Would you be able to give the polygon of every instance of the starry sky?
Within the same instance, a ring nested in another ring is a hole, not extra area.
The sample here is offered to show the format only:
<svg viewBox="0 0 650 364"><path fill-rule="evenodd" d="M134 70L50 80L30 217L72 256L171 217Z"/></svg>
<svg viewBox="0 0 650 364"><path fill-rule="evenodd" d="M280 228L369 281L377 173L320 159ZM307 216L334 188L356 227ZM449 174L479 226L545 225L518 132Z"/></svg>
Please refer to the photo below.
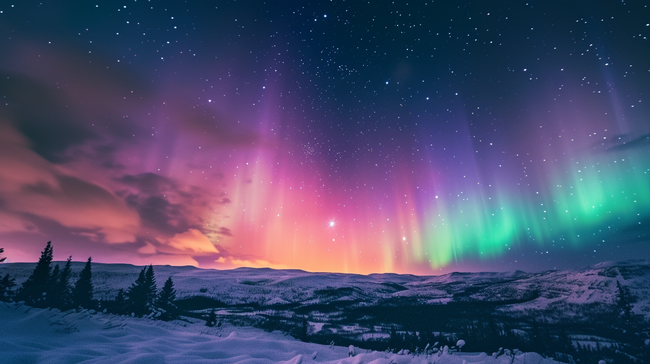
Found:
<svg viewBox="0 0 650 364"><path fill-rule="evenodd" d="M9 261L35 261L48 239L53 241L55 259L86 260L140 264L194 265L207 268L264 267L362 273L385 272L432 274L461 271L566 269L607 261L650 256L650 17L650 8L644 2L470 1L111 1L0 1L0 243Z"/></svg>

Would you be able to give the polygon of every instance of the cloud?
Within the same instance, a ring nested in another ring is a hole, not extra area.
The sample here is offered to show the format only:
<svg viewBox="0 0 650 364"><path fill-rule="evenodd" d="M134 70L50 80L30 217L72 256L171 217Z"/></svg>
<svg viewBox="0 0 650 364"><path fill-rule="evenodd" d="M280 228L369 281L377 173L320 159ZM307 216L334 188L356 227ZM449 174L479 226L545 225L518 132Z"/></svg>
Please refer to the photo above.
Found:
<svg viewBox="0 0 650 364"><path fill-rule="evenodd" d="M127 189L119 192L128 204L138 212L143 226L149 230L153 229L159 235L170 237L176 234L184 232L191 228L201 228L204 224L203 216L215 210L210 206L222 204L211 193L197 186L186 185L181 189L173 179L149 172L135 175L125 175L115 180Z"/></svg>
<svg viewBox="0 0 650 364"><path fill-rule="evenodd" d="M140 192L150 195L159 195L173 189L177 188L175 183L170 179L151 172L134 175L125 175L117 180L125 184L136 188Z"/></svg>
<svg viewBox="0 0 650 364"><path fill-rule="evenodd" d="M220 257L213 262L219 264L229 268L240 267L262 268L285 269L290 269L290 267L286 265L282 264L275 264L271 262L265 260L259 259L242 259L234 257Z"/></svg>
<svg viewBox="0 0 650 364"><path fill-rule="evenodd" d="M38 228L32 223L26 220L21 216L0 211L0 233L19 232L37 232Z"/></svg>
<svg viewBox="0 0 650 364"><path fill-rule="evenodd" d="M18 192L24 184L36 184L41 183L56 184L56 179L54 176L56 169L51 166L51 164L36 153L29 149L29 141L12 126L4 120L0 120L0 165L3 165L0 169L0 193L10 194Z"/></svg>
<svg viewBox="0 0 650 364"><path fill-rule="evenodd" d="M27 42L12 42L5 51L6 57L0 57L0 77L4 80L0 85L0 92L9 101L2 110L3 115L32 143L32 149L48 161L55 163L64 163L76 158L69 153L71 148L92 143L112 143L116 141L128 141L136 134L142 135L140 124L132 121L137 111L146 109L146 105L152 102L152 94L148 88L148 83L136 74L96 56L91 59L80 49L61 47L54 49Z"/></svg>
<svg viewBox="0 0 650 364"><path fill-rule="evenodd" d="M190 225L187 219L188 215L184 205L170 203L166 197L162 196L142 196L133 194L126 198L127 203L136 210L141 220L144 227L152 228L161 233L170 235L187 230Z"/></svg>
<svg viewBox="0 0 650 364"><path fill-rule="evenodd" d="M0 110L0 233L26 236L31 233L75 237L75 246L94 247L95 252L133 254L125 260L133 262L134 257L160 255L171 262L177 254L184 263L198 264L192 256L220 253L207 237L207 221L215 221L219 211L231 202L222 189L228 183L223 172L212 168L213 160L195 153L197 143L207 147L259 147L260 135L210 108L179 96L177 91L151 90L149 80L144 80L124 67L79 50L62 47L48 49L25 42L14 42L0 58L0 92L9 101ZM221 227L213 234L226 237L233 236L229 228ZM205 168L205 174L181 177ZM213 149L211 159L220 152ZM214 178L221 180L215 188ZM109 244L122 243L117 247Z"/></svg>
<svg viewBox="0 0 650 364"><path fill-rule="evenodd" d="M176 254L159 254L143 256L134 255L129 257L128 263L142 266L151 264L156 265L190 266L198 267L199 263L190 255ZM124 258L118 258L113 260L106 260L107 263L124 263Z"/></svg>
<svg viewBox="0 0 650 364"><path fill-rule="evenodd" d="M129 208L124 201L101 186L64 173L55 166L31 150L27 141L10 124L0 122L0 166L0 197L4 202L2 206L4 213L16 217L20 214L29 214L53 220L67 227L94 230L110 243L133 241L135 232L140 220L135 211Z"/></svg>
<svg viewBox="0 0 650 364"><path fill-rule="evenodd" d="M233 235L231 230L225 227L220 227L218 231L216 233L220 235L232 237Z"/></svg>
<svg viewBox="0 0 650 364"><path fill-rule="evenodd" d="M219 251L211 241L197 229L190 229L187 231L173 236L166 244L181 251L197 254L204 254L208 253L210 254L219 253Z"/></svg>
<svg viewBox="0 0 650 364"><path fill-rule="evenodd" d="M45 183L31 184L24 185L20 193L5 198L7 202L7 207L14 211L32 214L54 220L65 226L74 228L97 229L99 233L103 234L106 241L110 243L121 243L135 240L135 233L140 220L136 212L128 207L123 201L105 189L99 186L72 176L64 175L54 175L57 183L53 185Z"/></svg>
<svg viewBox="0 0 650 364"><path fill-rule="evenodd" d="M0 77L3 81L0 85L0 92L12 101L4 109L4 118L11 121L22 134L29 139L35 152L50 162L61 162L65 159L63 153L69 146L81 144L89 139L98 137L89 128L76 121L70 109L66 107L67 103L60 92L56 94L55 89L49 88L42 84L22 75L0 71Z"/></svg>
<svg viewBox="0 0 650 364"><path fill-rule="evenodd" d="M137 250L138 253L148 255L156 254L158 252L157 251L156 247L152 244L148 242L145 245Z"/></svg>

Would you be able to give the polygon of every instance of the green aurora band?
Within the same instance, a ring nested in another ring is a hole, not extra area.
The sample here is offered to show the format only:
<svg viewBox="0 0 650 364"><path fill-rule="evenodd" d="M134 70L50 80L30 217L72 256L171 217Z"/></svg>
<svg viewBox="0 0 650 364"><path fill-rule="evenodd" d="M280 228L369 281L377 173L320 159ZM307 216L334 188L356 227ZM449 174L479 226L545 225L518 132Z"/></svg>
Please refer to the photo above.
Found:
<svg viewBox="0 0 650 364"><path fill-rule="evenodd" d="M647 150L627 148L621 149L613 149L563 161L548 162L536 175L536 192L528 186L513 186L504 182L486 188L479 184L460 195L451 203L446 199L436 199L427 216L434 216L429 220L424 233L424 241L428 250L425 255L416 253L414 258L422 261L425 256L433 268L442 267L463 257L476 256L480 259L490 259L502 254L514 245L525 240L534 242L541 248L550 243L559 243L575 248L594 242L600 233L617 231L638 227L650 214L650 157Z"/></svg>

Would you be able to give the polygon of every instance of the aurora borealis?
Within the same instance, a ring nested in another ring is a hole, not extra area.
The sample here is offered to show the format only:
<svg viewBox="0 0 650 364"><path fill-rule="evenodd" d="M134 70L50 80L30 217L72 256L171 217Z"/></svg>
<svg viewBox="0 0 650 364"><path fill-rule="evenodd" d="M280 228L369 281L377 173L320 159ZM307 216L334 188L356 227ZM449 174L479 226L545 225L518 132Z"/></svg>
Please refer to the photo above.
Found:
<svg viewBox="0 0 650 364"><path fill-rule="evenodd" d="M55 258L107 262L186 265L221 268L244 266L305 269L310 271L432 273L456 270L543 270L650 256L650 111L646 97L650 92L650 9L642 3L611 2L585 3L505 1L488 3L423 1L406 3L341 1L264 3L260 1L171 2L141 1L104 1L51 4L28 1L0 3L0 243L9 261L34 261L47 240L53 240Z"/></svg>

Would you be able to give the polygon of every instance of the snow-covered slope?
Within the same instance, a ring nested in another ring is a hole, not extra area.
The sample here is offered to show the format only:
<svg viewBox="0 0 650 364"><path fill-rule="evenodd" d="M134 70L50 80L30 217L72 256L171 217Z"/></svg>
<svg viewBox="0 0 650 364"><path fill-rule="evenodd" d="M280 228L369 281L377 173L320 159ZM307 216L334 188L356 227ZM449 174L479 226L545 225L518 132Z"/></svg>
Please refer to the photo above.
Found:
<svg viewBox="0 0 650 364"><path fill-rule="evenodd" d="M230 326L226 324L219 328L209 328L200 323L189 323L180 321L168 322L103 314L84 310L79 312L29 308L23 305L0 303L0 363L122 363L139 364L162 363L308 363L312 362L331 363L371 363L375 364L392 363L494 363L530 363L549 364L557 362L533 353L520 353L513 357L503 355L496 357L473 353L436 354L415 356L354 349L355 356L349 357L350 348L304 343L278 333L269 333L255 329Z"/></svg>
<svg viewBox="0 0 650 364"><path fill-rule="evenodd" d="M532 339L533 322L542 322L555 336L562 332L550 325L578 324L575 329L569 329L573 344L620 343L633 350L634 340L612 334L599 339L593 337L605 328L597 324L607 315L618 315L616 306L617 282L629 291L634 313L650 318L650 261L640 260L615 263L604 263L578 270L538 272L454 273L438 276L386 274L359 275L331 273L311 273L303 271L243 268L231 270L207 270L190 267L154 266L159 288L169 275L173 278L179 299L202 297L199 301L184 301L186 313L197 318L211 307L222 307L217 313L224 324L220 329L207 328L202 323L164 322L91 313L32 309L16 304L0 304L0 345L3 355L0 362L131 362L135 363L156 362L309 362L316 351L316 361L372 362L377 363L423 361L427 358L383 353L365 353L352 359L346 359L348 349L303 343L281 333L293 333L303 320L308 320L309 340L324 343L333 340L362 346L378 339L375 348L389 346L391 327L397 327L400 334L418 330L424 317L411 317L425 314L428 325L422 329L437 332L443 330L453 339L458 322L482 322L493 318L498 322L509 322L513 333ZM128 289L143 267L129 265L92 263L96 299L113 299L119 289ZM35 263L0 264L0 276L9 273L19 286L31 273ZM503 358L455 353L454 355L428 358L429 362L474 362L499 363ZM73 263L73 282L85 263ZM494 350L503 345L495 342L477 350ZM525 362L537 362L542 358L530 355ZM276 330L271 333L240 325ZM441 321L441 315L453 316L451 320ZM477 335L468 345L481 342ZM647 332L642 330L638 333L647 338ZM406 341L400 347L409 347Z"/></svg>
<svg viewBox="0 0 650 364"><path fill-rule="evenodd" d="M289 304L299 305L324 304L335 302L356 303L370 305L389 300L409 299L421 304L459 301L498 302L501 310L510 312L553 309L559 312L571 312L572 308L588 305L613 305L616 299L617 281L627 288L636 301L633 305L633 312L650 318L650 260L641 260L615 263L604 263L578 270L526 273L521 271L493 273L454 273L438 276L423 276L388 274L359 275L332 273L313 273L297 270L283 270L244 268L229 270L208 270L191 267L154 266L156 278L160 286L169 275L173 277L179 298L201 295L217 299L230 305L241 304L254 304L262 306ZM120 264L103 264L93 263L93 276L96 298L103 299L113 298L120 288L128 288L135 280L142 267ZM0 274L10 273L18 284L25 280L35 265L31 263L0 264ZM73 272L77 274L81 270L83 263L73 263Z"/></svg>

